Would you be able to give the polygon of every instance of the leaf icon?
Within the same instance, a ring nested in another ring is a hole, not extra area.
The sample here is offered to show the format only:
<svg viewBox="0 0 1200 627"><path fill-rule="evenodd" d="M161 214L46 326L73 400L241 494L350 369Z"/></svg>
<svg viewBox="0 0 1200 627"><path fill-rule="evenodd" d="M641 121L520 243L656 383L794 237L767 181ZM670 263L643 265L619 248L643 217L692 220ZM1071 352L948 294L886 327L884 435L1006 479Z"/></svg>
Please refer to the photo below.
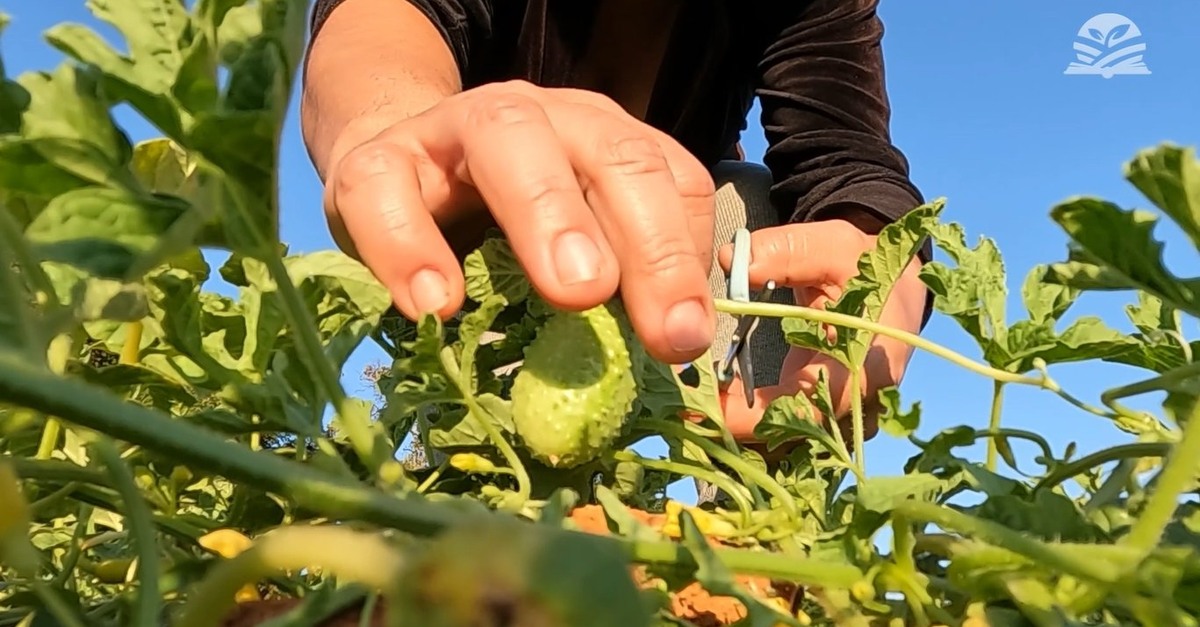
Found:
<svg viewBox="0 0 1200 627"><path fill-rule="evenodd" d="M1124 36L1129 30L1129 24L1124 24L1114 27L1109 34L1105 42L1106 46L1111 46L1117 40Z"/></svg>
<svg viewBox="0 0 1200 627"><path fill-rule="evenodd" d="M1095 40L1100 42L1104 42L1104 37L1103 33L1099 30L1092 27L1089 31L1089 35Z"/></svg>

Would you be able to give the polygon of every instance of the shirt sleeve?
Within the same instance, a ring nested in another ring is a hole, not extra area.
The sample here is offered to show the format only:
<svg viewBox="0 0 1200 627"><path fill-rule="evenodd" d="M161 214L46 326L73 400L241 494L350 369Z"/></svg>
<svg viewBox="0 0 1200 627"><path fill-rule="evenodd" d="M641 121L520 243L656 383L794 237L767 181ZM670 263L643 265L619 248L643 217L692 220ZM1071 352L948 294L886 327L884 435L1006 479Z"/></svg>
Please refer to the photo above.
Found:
<svg viewBox="0 0 1200 627"><path fill-rule="evenodd" d="M472 42L492 36L493 0L393 0L397 2L408 2L422 12L443 37L453 54L460 73L465 73L468 67L471 51L470 46ZM314 39L330 15L344 0L317 0L312 11L310 25L310 42Z"/></svg>
<svg viewBox="0 0 1200 627"><path fill-rule="evenodd" d="M769 145L763 160L774 176L773 202L783 213L784 222L806 222L861 211L890 224L925 202L921 193L909 178L908 161L890 139L890 105L887 97L881 42L884 29L876 11L879 0L813 0L796 3L779 22L783 26L772 36L759 63L759 83L756 93L760 100L762 125ZM927 241L917 255L924 263L932 259L932 245ZM932 298L927 298L924 325L932 310Z"/></svg>
<svg viewBox="0 0 1200 627"><path fill-rule="evenodd" d="M788 221L814 221L835 210L860 209L891 223L924 202L922 195L909 178L907 158L892 144L889 131L890 107L886 92L881 43L883 27L875 11L879 0L814 0L796 3L768 45L759 66L759 85L756 92L761 104L761 119L769 146L763 160L775 175L774 199Z"/></svg>

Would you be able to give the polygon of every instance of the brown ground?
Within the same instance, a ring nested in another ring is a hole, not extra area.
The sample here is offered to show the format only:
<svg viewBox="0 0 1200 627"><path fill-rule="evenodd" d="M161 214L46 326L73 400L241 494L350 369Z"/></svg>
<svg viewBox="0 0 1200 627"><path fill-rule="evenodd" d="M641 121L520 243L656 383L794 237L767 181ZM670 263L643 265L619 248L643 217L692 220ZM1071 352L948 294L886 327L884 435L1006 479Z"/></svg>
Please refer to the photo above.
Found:
<svg viewBox="0 0 1200 627"><path fill-rule="evenodd" d="M745 616L745 608L742 603L730 597L717 597L710 595L694 582L681 590L671 594L672 611L675 615L689 621L697 627L720 627L734 623ZM221 623L222 627L255 627L289 610L299 602L294 598L240 603ZM767 578L738 575L736 580L750 592L765 599L773 598L786 607L791 607L798 589L790 584L774 583ZM587 504L574 510L570 516L582 532L609 534L606 518L601 507ZM338 615L320 623L318 627L359 627L361 606L352 606ZM630 510L640 522L660 529L665 519L664 515ZM384 618L382 603L377 603L370 623L371 627L382 627ZM651 585L643 567L639 566L634 569L634 574L640 585ZM717 545L716 540L709 541Z"/></svg>

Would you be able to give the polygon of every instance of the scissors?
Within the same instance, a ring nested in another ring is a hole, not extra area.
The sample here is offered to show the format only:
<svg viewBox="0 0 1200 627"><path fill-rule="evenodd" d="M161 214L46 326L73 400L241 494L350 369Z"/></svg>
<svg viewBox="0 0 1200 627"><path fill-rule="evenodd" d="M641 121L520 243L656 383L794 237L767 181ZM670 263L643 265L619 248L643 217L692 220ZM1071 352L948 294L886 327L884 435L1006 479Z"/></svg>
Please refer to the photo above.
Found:
<svg viewBox="0 0 1200 627"><path fill-rule="evenodd" d="M758 316L744 315L738 317L738 322L725 355L715 365L718 381L727 386L732 380L735 373L733 362L737 362L737 371L741 376L743 388L749 407L754 407L754 382L753 357L750 344L751 336L757 328ZM733 244L733 255L728 284L728 299L740 302L751 302L749 286L750 242L750 232L742 227L735 232ZM776 282L769 280L753 302L764 302L769 300L776 287Z"/></svg>

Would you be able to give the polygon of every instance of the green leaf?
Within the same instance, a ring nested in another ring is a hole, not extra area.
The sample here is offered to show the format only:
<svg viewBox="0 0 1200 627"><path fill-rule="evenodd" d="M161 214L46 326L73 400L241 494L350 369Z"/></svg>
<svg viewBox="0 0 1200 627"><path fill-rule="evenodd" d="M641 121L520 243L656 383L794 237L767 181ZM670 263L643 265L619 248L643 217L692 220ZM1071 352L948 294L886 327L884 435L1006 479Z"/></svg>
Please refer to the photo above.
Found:
<svg viewBox="0 0 1200 627"><path fill-rule="evenodd" d="M493 237L484 241L482 245L467 256L464 262L465 290L468 297L481 303L494 294L501 296L511 305L522 303L530 295L531 287L524 271L507 241L498 237Z"/></svg>
<svg viewBox="0 0 1200 627"><path fill-rule="evenodd" d="M83 188L60 195L53 199L28 227L26 235L43 258L75 265L105 278L123 278L140 256L158 248L159 238L189 209L186 203L169 197L145 196L118 189L102 188Z"/></svg>
<svg viewBox="0 0 1200 627"><path fill-rule="evenodd" d="M991 345L986 355L989 363L1013 372L1025 372L1033 368L1035 359L1040 359L1050 364L1106 359L1126 352L1134 346L1134 341L1124 334L1107 326L1098 317L1088 316L1076 320L1060 334L1056 333L1050 321L1039 323L1020 321L1011 326L1007 337L1007 346Z"/></svg>
<svg viewBox="0 0 1200 627"><path fill-rule="evenodd" d="M1078 298L1080 291L1069 286L1044 282L1043 278L1047 269L1046 265L1042 264L1036 266L1027 274L1022 287L1022 298L1027 311L1029 320L1036 323L1054 322L1060 319L1065 314Z"/></svg>
<svg viewBox="0 0 1200 627"><path fill-rule="evenodd" d="M889 512L901 502L915 496L921 500L931 500L946 487L944 480L932 474L919 472L898 476L874 476L865 481L858 488L856 503L866 511L881 513Z"/></svg>
<svg viewBox="0 0 1200 627"><path fill-rule="evenodd" d="M47 36L51 44L79 61L94 66L104 74L106 90L119 100L128 102L169 137L182 140L193 116L212 110L218 103L217 75L216 28L197 28L183 4L174 0L93 0L88 6L96 17L116 28L126 41L128 55L118 53L91 30L81 25L65 24L52 29ZM230 7L227 1L217 8L206 2L197 10L202 18L221 19Z"/></svg>
<svg viewBox="0 0 1200 627"><path fill-rule="evenodd" d="M1126 290L1139 289L1149 292L1174 307L1200 317L1200 278L1179 279L1164 267L1162 257L1163 244L1152 235L1158 217L1143 210L1124 210L1112 203L1092 198L1079 197L1056 206L1051 213L1054 220L1070 235L1078 249L1074 261L1063 264L1053 264L1047 273L1047 280L1083 289L1100 290Z"/></svg>
<svg viewBox="0 0 1200 627"><path fill-rule="evenodd" d="M1141 151L1125 167L1125 177L1156 206L1174 220L1200 252L1200 161L1197 161L1194 149L1165 144L1154 148Z"/></svg>
<svg viewBox="0 0 1200 627"><path fill-rule="evenodd" d="M957 224L940 224L932 230L933 240L955 263L954 267L935 261L924 265L919 275L934 296L935 310L950 316L986 350L989 345L1003 342L1007 333L1006 312L1007 287L1004 262L994 240L982 236L974 248L968 248L963 228Z"/></svg>
<svg viewBox="0 0 1200 627"><path fill-rule="evenodd" d="M262 34L263 26L259 8L252 4L245 4L240 6L226 7L227 11L218 20L217 36L220 60L227 65L232 65L245 53L248 43ZM227 5L244 0L225 0L223 4Z"/></svg>
<svg viewBox="0 0 1200 627"><path fill-rule="evenodd" d="M144 287L139 283L133 283L91 276L83 269L65 264L49 262L43 264L44 271L54 288L60 303L74 311L73 320L77 322L107 321L128 322L140 320L149 314L149 305Z"/></svg>
<svg viewBox="0 0 1200 627"><path fill-rule="evenodd" d="M31 142L41 157L56 167L85 180L102 185L133 188L135 184L126 167L132 154L132 147L127 137L117 128L109 110L110 103L102 96L98 81L87 70L63 64L51 73L40 72L24 74L17 80L30 95L30 104L22 117L22 138Z"/></svg>
<svg viewBox="0 0 1200 627"><path fill-rule="evenodd" d="M95 17L113 26L124 36L129 52L129 57L141 85L156 93L165 92L174 82L184 59L181 43L191 31L191 22L184 4L175 0L89 0L87 5Z"/></svg>
<svg viewBox="0 0 1200 627"><path fill-rule="evenodd" d="M945 202L940 199L913 209L899 220L888 225L881 230L874 248L863 253L858 262L858 275L848 281L840 298L826 309L840 313L856 316L872 321L878 321L892 289L936 225ZM830 344L820 325L814 322L785 317L782 323L785 336L790 344L831 354L851 368L857 368L866 356L873 334L857 329L839 328L835 342Z"/></svg>
<svg viewBox="0 0 1200 627"><path fill-rule="evenodd" d="M1179 311L1167 305L1160 299L1144 292L1138 291L1138 304L1132 304L1126 307L1126 314L1139 331L1128 338L1135 345L1129 350L1107 357L1107 361L1137 366L1160 374L1186 364L1200 354L1200 340L1194 340L1189 343L1183 333L1182 317Z"/></svg>
<svg viewBox="0 0 1200 627"><path fill-rule="evenodd" d="M919 426L921 411L920 401L914 403L910 409L906 411L901 408L899 390L894 385L879 391L879 399L883 410L879 417L879 426L886 433L895 437L906 437L914 433Z"/></svg>
<svg viewBox="0 0 1200 627"><path fill-rule="evenodd" d="M492 295L483 301L479 308L463 316L459 328L460 363L461 375L465 380L459 382L464 389L474 392L478 391L481 374L476 367L476 356L483 334L488 331L507 304L503 297L499 295Z"/></svg>
<svg viewBox="0 0 1200 627"><path fill-rule="evenodd" d="M1087 519L1079 508L1070 498L1047 489L1035 491L1031 497L1020 495L992 495L970 512L977 517L999 523L1009 528L1046 541L1063 542L1098 542L1104 540L1100 531Z"/></svg>
<svg viewBox="0 0 1200 627"><path fill-rule="evenodd" d="M44 157L39 147L46 148L51 142L40 140L0 139L0 189L33 196L49 200L58 194L89 185L89 181L59 167L53 162Z"/></svg>
<svg viewBox="0 0 1200 627"><path fill-rule="evenodd" d="M845 468L851 468L854 464L847 449L839 443L826 427L816 422L816 415L813 402L802 393L792 396L781 396L772 400L764 411L763 418L754 428L754 436L764 441L768 450L773 450L786 443L799 440L808 441L814 455L826 452L832 456L832 461ZM824 414L828 407L822 409L819 405L816 409ZM818 384L819 388L824 380L823 375Z"/></svg>
<svg viewBox="0 0 1200 627"><path fill-rule="evenodd" d="M34 314L34 298L21 279L21 273L16 270L16 262L8 248L0 245L0 350L10 350L17 351L26 357L40 362L44 361L44 352L40 355L35 340L39 339Z"/></svg>

